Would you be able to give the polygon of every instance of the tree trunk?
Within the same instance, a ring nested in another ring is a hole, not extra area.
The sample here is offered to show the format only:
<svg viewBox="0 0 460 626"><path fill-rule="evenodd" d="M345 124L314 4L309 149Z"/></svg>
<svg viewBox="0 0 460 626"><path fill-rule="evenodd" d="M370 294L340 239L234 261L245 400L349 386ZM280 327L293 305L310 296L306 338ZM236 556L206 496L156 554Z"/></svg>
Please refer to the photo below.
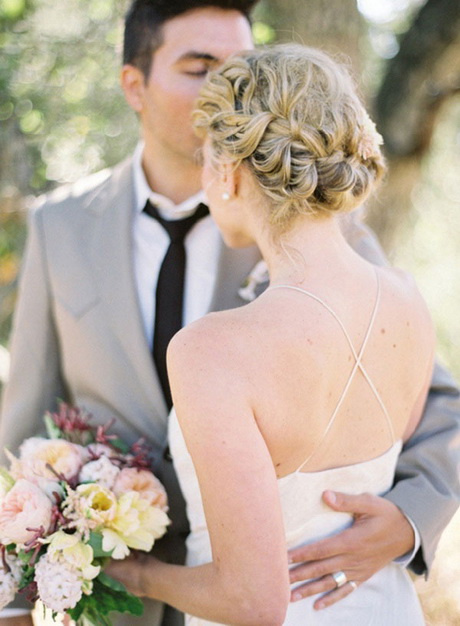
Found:
<svg viewBox="0 0 460 626"><path fill-rule="evenodd" d="M351 60L355 73L359 74L361 68L359 42L364 26L364 22L357 8L356 0L263 0L256 11L256 16L274 28L279 42L295 42L323 49L335 55L345 55Z"/></svg>
<svg viewBox="0 0 460 626"><path fill-rule="evenodd" d="M384 138L389 170L387 181L376 202L370 208L369 222L378 233L381 241L386 249L391 251L408 222L412 206L411 197L415 185L419 178L422 158L428 151L439 111L445 101L460 90L460 0L428 0L420 10L413 23L401 40L399 53L387 64L387 71L376 99L375 112L378 127Z"/></svg>

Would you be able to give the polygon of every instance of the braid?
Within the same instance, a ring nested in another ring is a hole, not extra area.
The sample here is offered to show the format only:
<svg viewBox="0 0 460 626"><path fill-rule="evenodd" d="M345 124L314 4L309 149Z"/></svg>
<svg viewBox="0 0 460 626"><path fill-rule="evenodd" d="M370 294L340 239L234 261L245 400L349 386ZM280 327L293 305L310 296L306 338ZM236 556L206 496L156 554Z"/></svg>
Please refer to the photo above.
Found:
<svg viewBox="0 0 460 626"><path fill-rule="evenodd" d="M194 122L197 133L211 137L212 151L216 160L227 159L238 165L243 162L251 171L270 202L272 223L285 227L298 214L320 215L349 210L364 200L384 171L383 158L378 147L379 135L368 132L370 121L354 89L352 80L344 69L323 52L296 45L280 45L258 51L252 51L231 59L218 71L210 74L201 91L194 114Z"/></svg>

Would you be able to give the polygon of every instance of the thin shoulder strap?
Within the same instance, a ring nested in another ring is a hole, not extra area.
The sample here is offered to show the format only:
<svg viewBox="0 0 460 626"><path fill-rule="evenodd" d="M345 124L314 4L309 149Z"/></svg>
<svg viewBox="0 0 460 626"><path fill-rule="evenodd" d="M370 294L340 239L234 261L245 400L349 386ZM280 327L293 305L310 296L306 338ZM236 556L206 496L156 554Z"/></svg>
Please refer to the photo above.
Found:
<svg viewBox="0 0 460 626"><path fill-rule="evenodd" d="M362 345L357 354L350 336L341 319L329 305L313 293L296 286L288 285L277 285L270 287L266 291L281 288L294 290L303 293L323 306L334 318L341 328L346 338L354 358L355 362L347 382L337 403L333 413L320 440L308 457L302 463L296 470L297 473L309 462L326 438L336 418L357 371L360 370L368 383L384 414L393 444L395 441L395 436L392 422L385 406L375 386L369 376L362 363L362 358L374 325L380 300L380 280L377 268L374 268L375 273L377 289L376 297L372 313Z"/></svg>

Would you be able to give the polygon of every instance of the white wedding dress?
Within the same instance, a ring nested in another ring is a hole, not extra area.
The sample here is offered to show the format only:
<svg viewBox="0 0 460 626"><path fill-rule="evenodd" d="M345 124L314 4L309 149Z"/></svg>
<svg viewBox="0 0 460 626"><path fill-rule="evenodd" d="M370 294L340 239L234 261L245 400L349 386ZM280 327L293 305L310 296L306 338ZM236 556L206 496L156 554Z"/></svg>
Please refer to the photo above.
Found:
<svg viewBox="0 0 460 626"><path fill-rule="evenodd" d="M384 454L368 461L321 471L309 472L301 471L312 455L294 472L279 479L278 483L288 549L298 547L332 535L351 525L352 519L350 515L333 511L323 503L321 497L324 490L329 489L354 494L365 492L380 495L388 491L393 483L395 468L402 442L393 438L393 444ZM419 602L411 581L405 569L398 564L392 563L380 571L337 604L317 612L312 607L318 596L307 598L289 605L284 626L421 626L425 624ZM170 447L179 481L186 502L191 531L187 539L187 565L194 566L212 561L211 549L197 477L174 411L170 415L169 438ZM327 305L311 293L292 287L313 298L328 309L343 329L356 360L354 369L320 443L324 440L342 403L355 372L360 369L372 388L381 406L391 432L392 425L387 412L372 382L365 371L361 361L364 350L373 325L379 299L378 295L366 336L359 354L355 352L350 338L341 321ZM214 626L213 622L186 615L186 626Z"/></svg>

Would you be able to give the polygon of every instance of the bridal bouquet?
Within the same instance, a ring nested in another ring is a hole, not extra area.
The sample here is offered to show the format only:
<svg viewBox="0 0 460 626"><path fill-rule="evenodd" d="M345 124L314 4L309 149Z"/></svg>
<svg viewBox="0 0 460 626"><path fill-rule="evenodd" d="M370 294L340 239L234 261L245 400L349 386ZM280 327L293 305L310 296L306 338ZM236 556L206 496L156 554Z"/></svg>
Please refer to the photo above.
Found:
<svg viewBox="0 0 460 626"><path fill-rule="evenodd" d="M108 433L111 423L97 427L90 425L90 417L81 410L62 404L58 413L44 415L48 438L33 437L23 441L17 458L7 451L10 467L0 469L0 609L11 602L17 591L23 592L32 601L40 600L53 614L66 613L80 625L110 625L109 612L115 611L141 615L143 608L142 602L130 593L119 583L104 573L103 568L109 558L123 559L133 550L150 551L155 541L165 533L168 523L166 494L162 485L149 469L148 451L141 441L129 447L114 435Z"/></svg>

